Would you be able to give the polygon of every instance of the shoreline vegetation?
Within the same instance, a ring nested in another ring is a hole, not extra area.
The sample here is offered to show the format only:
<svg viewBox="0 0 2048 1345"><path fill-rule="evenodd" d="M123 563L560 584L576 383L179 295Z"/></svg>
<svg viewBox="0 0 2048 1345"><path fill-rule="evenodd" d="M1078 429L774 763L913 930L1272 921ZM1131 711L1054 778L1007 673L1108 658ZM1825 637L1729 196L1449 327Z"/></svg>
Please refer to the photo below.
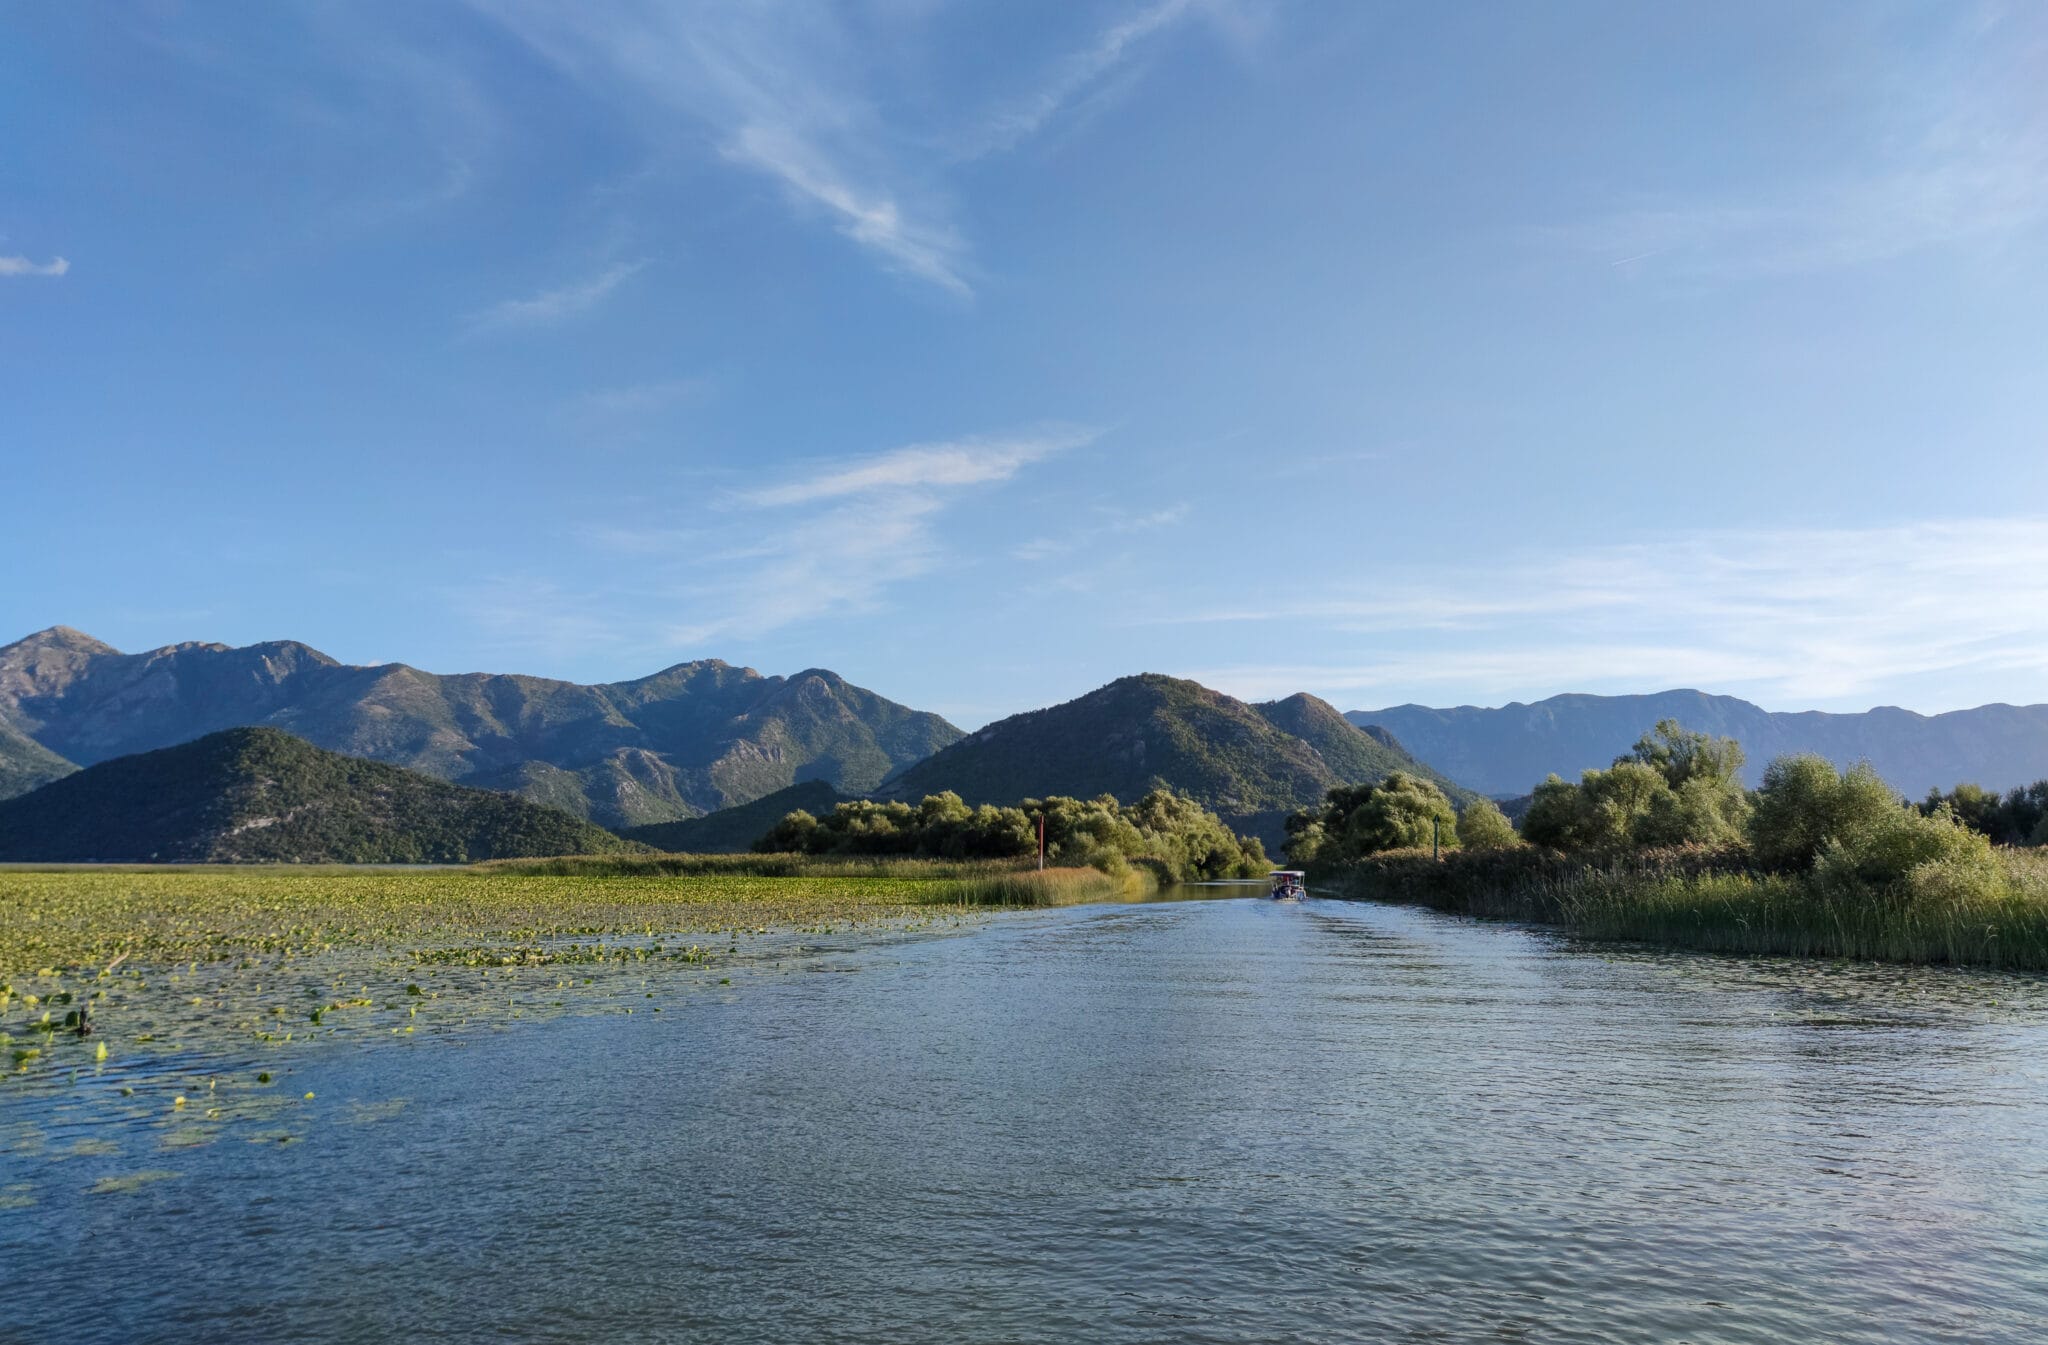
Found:
<svg viewBox="0 0 2048 1345"><path fill-rule="evenodd" d="M1469 807L1461 817L1428 782L1407 778L1331 793L1324 807L1290 818L1288 854L1333 895L1422 904L1457 914L1549 923L1584 937L1654 943L1712 952L1788 955L2048 971L2048 849L1993 846L1989 815L2011 836L2038 827L2038 789L1999 797L1967 789L1909 804L1864 764L1842 771L1818 756L1788 756L1772 761L1754 792L1738 784L1744 754L1732 740L1694 733L1666 720L1608 769L1587 771L1576 784L1552 776L1531 795L1519 836L1493 805ZM1950 800L1978 806L1974 817Z"/></svg>
<svg viewBox="0 0 2048 1345"><path fill-rule="evenodd" d="M1548 923L1585 938L1658 944L1717 953L1798 956L2048 972L2048 854L2003 850L1993 856L2010 890L1954 893L1930 900L1903 894L1832 895L1802 875L1759 872L1741 851L1681 848L1592 858L1525 847L1498 851L1450 851L1435 859L1426 848L1390 851L1311 873L1313 883L1328 895L1422 905L1475 918Z"/></svg>
<svg viewBox="0 0 2048 1345"><path fill-rule="evenodd" d="M0 1059L17 1075L139 1067L202 1052L226 1059L343 1035L485 1025L569 1011L631 1011L652 999L728 983L732 972L816 950L818 940L856 932L940 932L990 912L1142 897L1158 880L1151 869L1026 868L1015 862L812 858L800 855L622 856L493 862L464 868L417 869L274 866L16 866L0 872Z"/></svg>

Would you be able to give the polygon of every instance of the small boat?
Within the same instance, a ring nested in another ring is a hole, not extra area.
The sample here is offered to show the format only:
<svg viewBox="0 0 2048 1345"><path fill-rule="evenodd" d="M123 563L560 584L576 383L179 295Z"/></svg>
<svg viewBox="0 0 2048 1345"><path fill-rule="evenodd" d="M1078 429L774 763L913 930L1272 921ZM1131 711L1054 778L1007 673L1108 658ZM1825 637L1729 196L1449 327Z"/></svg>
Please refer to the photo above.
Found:
<svg viewBox="0 0 2048 1345"><path fill-rule="evenodd" d="M1272 885L1270 895L1271 899L1279 901L1298 901L1306 896L1305 881L1305 872L1293 870L1274 870L1268 875Z"/></svg>

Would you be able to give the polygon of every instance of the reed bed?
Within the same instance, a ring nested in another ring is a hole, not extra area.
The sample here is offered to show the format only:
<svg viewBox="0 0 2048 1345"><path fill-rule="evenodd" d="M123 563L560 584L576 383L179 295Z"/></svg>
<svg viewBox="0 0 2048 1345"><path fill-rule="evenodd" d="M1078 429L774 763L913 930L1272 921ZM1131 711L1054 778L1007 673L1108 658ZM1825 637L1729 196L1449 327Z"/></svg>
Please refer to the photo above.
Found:
<svg viewBox="0 0 2048 1345"><path fill-rule="evenodd" d="M474 872L507 877L567 877L592 878L743 876L771 878L888 878L912 880L971 879L1017 872L1033 866L1029 859L958 861L903 857L813 856L800 853L748 854L651 853L647 854L492 860L471 867Z"/></svg>
<svg viewBox="0 0 2048 1345"><path fill-rule="evenodd" d="M1807 876L1763 873L1741 849L1653 851L1589 860L1526 848L1505 851L1449 854L1439 863L1422 851L1378 855L1322 877L1321 885L1340 894L1416 903L1472 916L1554 923L1585 937L1665 944L1709 951L1984 966L2014 970L2048 970L2048 853L2025 850L1999 850L2000 885L1908 893L1877 889L1849 895L1829 891Z"/></svg>
<svg viewBox="0 0 2048 1345"><path fill-rule="evenodd" d="M1138 895L1154 884L1149 874L1137 868L1113 875L1093 868L1054 868L989 872L942 881L946 894L941 900L954 904L1000 907L1051 907L1112 900Z"/></svg>

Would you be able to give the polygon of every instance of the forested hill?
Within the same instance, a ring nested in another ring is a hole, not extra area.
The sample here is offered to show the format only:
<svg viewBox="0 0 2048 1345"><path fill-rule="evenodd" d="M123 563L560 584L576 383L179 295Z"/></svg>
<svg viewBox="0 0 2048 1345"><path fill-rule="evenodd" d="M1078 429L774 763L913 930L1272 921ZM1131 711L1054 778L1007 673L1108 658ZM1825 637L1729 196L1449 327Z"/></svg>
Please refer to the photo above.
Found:
<svg viewBox="0 0 2048 1345"><path fill-rule="evenodd" d="M234 649L219 644L185 644L129 655L70 628L56 627L0 649L0 722L52 756L13 767L20 755L0 737L0 798L67 769L182 742L228 727L275 726L331 750L403 766L453 781L507 791L615 826L685 818L758 798L804 779L820 779L846 794L871 790L891 773L958 739L960 731L937 715L910 710L820 669L774 678L714 660L685 663L639 680L590 686L536 677L500 674L435 675L401 664L356 667L289 640Z"/></svg>
<svg viewBox="0 0 2048 1345"><path fill-rule="evenodd" d="M1745 700L1677 689L1659 694L1623 696L1561 695L1531 704L1440 709L1411 705L1347 714L1351 723L1384 725L1423 761L1490 795L1525 794L1551 772L1573 780L1585 769L1605 767L1661 719L1675 719L1689 729L1737 739L1747 754L1746 784L1758 784L1763 767L1774 757L1795 752L1815 752L1844 766L1866 760L1892 785L1912 797L1967 781L2001 790L2048 777L2048 705L1992 705L1929 716L1889 706L1851 714L1769 712Z"/></svg>
<svg viewBox="0 0 2048 1345"><path fill-rule="evenodd" d="M640 848L569 814L499 793L461 787L385 764L330 753L275 729L229 729L181 745L99 763L0 804L0 860L15 862L110 861L348 863L454 863L494 858L606 853Z"/></svg>
<svg viewBox="0 0 2048 1345"><path fill-rule="evenodd" d="M1305 695L1256 707L1190 681L1148 673L1118 680L1073 701L994 722L891 779L881 793L911 801L950 789L971 803L1013 804L1022 799L1056 794L1088 798L1107 793L1128 803L1163 785L1191 798L1241 830L1275 841L1287 812L1319 804L1331 786L1381 779L1395 769L1422 770L1407 754L1358 730L1325 704ZM1458 797L1473 797L1453 784Z"/></svg>
<svg viewBox="0 0 2048 1345"><path fill-rule="evenodd" d="M744 853L793 811L806 811L818 817L829 813L845 798L822 780L802 782L753 801L699 817L626 829L624 837L665 851L687 853Z"/></svg>
<svg viewBox="0 0 2048 1345"><path fill-rule="evenodd" d="M1276 728L1308 743L1341 784L1376 783L1398 770L1435 781L1460 806L1479 796L1444 773L1416 759L1394 735L1382 729L1359 729L1328 703L1303 692L1280 701L1254 703L1251 707Z"/></svg>

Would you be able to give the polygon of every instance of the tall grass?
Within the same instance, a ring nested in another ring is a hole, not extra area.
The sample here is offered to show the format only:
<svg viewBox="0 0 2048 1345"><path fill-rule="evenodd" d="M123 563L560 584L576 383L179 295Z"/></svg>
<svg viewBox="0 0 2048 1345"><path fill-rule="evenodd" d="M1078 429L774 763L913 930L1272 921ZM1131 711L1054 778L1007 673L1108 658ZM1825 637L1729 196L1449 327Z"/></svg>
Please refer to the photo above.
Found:
<svg viewBox="0 0 2048 1345"><path fill-rule="evenodd" d="M1052 907L1118 899L1138 895L1152 885L1149 876L1136 869L1113 875L1094 868L1054 868L998 872L934 881L931 903L1004 907Z"/></svg>
<svg viewBox="0 0 2048 1345"><path fill-rule="evenodd" d="M773 878L887 878L917 880L976 879L1016 873L1033 863L1029 860L954 861L886 856L812 856L799 853L759 854L711 854L655 853L636 855L603 855L486 861L470 867L475 871L496 876L623 878L742 876Z"/></svg>
<svg viewBox="0 0 2048 1345"><path fill-rule="evenodd" d="M1426 852L1398 852L1371 857L1322 877L1319 885L1342 894L1416 903L1475 916L1555 923L1587 937L1648 942L1730 953L1783 954L2048 971L2048 855L2040 851L1998 850L1994 882L1966 872L1950 882L1936 869L1909 885L1844 891L1803 874L1764 873L1739 848L1648 851L1601 859L1575 858L1527 847L1488 853L1452 853L1435 863Z"/></svg>

